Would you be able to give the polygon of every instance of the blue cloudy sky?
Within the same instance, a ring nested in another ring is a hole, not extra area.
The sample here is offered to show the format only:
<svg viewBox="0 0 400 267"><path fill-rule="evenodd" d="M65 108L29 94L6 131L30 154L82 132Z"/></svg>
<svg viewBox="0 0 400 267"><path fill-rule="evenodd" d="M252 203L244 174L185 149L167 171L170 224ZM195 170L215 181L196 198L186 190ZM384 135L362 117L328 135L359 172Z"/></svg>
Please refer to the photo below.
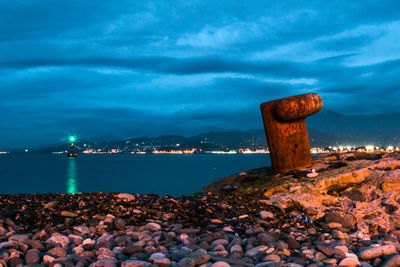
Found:
<svg viewBox="0 0 400 267"><path fill-rule="evenodd" d="M400 99L400 4L399 0L327 1L231 1L196 0L184 1L131 1L19 0L0 0L0 147L27 146L59 142L71 128L82 136L95 136L108 135L125 136L156 135L168 133L188 135L217 127L227 129L262 128L259 106L261 102L295 94L315 92L322 96L325 109L347 114L397 112Z"/></svg>

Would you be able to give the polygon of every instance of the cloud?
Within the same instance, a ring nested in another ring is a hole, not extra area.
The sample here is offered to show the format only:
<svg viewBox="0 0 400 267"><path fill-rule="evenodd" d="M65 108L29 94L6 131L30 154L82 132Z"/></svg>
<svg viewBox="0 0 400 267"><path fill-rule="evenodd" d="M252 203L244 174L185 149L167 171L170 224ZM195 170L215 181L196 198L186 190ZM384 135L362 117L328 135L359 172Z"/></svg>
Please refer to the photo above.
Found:
<svg viewBox="0 0 400 267"><path fill-rule="evenodd" d="M214 126L233 129L255 127L260 124L259 103L277 98L308 92L318 92L324 99L324 108L346 113L375 113L396 111L399 99L400 23L398 17L399 2L394 0L382 1L369 0L361 2L340 0L324 2L311 0L304 4L294 0L270 2L251 0L245 4L228 0L216 1L207 0L146 2L122 0L112 1L100 0L95 3L72 0L51 1L47 0L34 1L22 0L12 2L0 1L0 96L2 100L0 114L1 136L0 147L47 143L50 138L58 140L61 132L71 127L88 134L117 134L131 137L137 135L156 135L166 133L195 133ZM40 137L31 135L36 132Z"/></svg>

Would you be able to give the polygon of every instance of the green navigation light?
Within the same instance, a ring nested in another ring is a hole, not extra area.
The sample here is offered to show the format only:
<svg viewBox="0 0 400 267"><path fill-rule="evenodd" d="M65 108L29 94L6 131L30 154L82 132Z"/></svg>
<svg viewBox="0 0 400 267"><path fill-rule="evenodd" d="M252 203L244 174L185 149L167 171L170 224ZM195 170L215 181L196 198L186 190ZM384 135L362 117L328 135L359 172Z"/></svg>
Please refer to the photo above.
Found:
<svg viewBox="0 0 400 267"><path fill-rule="evenodd" d="M71 143L75 142L76 138L73 136L71 136L70 135L69 140Z"/></svg>

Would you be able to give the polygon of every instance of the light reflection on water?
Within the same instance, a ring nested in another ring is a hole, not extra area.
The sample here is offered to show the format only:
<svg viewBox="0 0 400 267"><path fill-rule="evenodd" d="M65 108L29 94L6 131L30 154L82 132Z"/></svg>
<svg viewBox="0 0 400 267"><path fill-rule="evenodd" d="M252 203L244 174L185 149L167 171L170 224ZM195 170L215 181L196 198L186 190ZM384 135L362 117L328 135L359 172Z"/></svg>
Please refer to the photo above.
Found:
<svg viewBox="0 0 400 267"><path fill-rule="evenodd" d="M70 158L68 159L67 176L67 185L66 183L67 189L67 193L78 193L78 188L77 183L78 179L77 174L76 159L74 158Z"/></svg>

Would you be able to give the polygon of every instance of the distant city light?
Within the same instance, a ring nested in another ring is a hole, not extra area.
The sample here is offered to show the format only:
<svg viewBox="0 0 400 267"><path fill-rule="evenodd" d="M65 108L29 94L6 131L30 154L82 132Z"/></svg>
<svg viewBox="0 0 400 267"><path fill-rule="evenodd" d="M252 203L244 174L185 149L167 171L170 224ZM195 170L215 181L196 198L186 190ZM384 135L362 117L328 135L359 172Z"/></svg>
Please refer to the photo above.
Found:
<svg viewBox="0 0 400 267"><path fill-rule="evenodd" d="M25 149L25 152L29 152L29 150L27 149Z"/></svg>
<svg viewBox="0 0 400 267"><path fill-rule="evenodd" d="M374 151L374 146L372 145L369 145L365 146L365 148L367 152L371 152Z"/></svg>
<svg viewBox="0 0 400 267"><path fill-rule="evenodd" d="M394 147L392 146L388 146L387 149L389 151L393 151L394 149Z"/></svg>
<svg viewBox="0 0 400 267"><path fill-rule="evenodd" d="M75 136L70 136L69 139L70 142L75 142L76 139Z"/></svg>

